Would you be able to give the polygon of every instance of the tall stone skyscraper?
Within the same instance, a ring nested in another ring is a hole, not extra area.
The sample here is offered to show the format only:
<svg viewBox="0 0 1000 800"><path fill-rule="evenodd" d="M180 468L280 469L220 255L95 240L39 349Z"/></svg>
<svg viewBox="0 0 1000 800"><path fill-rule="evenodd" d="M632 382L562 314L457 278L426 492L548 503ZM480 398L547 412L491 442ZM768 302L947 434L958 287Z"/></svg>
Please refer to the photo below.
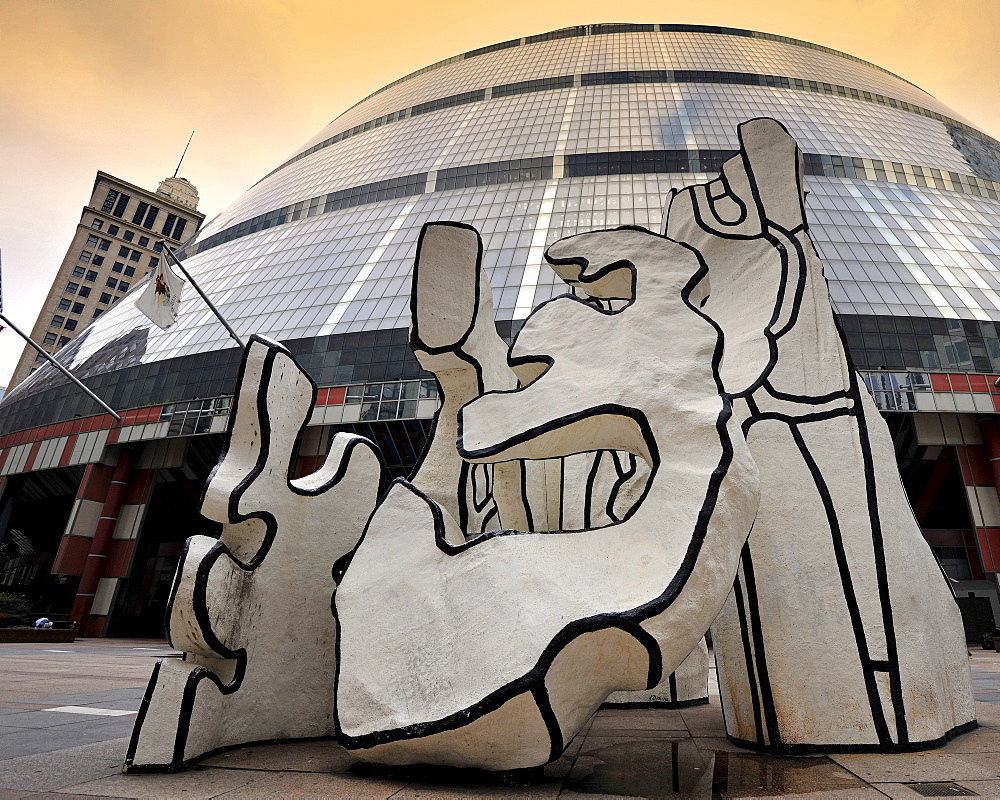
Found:
<svg viewBox="0 0 1000 800"><path fill-rule="evenodd" d="M199 198L196 188L184 178L172 177L163 180L154 193L98 171L88 204L84 208L71 243L32 330L31 337L52 353L67 344L94 319L100 316L145 276L161 257L156 242L162 237L177 248L195 234L205 216L197 211ZM45 360L26 345L10 382L12 389Z"/></svg>

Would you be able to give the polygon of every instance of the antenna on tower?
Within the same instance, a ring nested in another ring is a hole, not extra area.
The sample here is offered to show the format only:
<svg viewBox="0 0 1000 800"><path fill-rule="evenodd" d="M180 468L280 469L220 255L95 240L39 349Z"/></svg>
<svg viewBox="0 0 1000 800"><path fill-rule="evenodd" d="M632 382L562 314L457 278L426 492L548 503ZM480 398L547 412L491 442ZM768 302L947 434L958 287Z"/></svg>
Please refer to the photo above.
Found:
<svg viewBox="0 0 1000 800"><path fill-rule="evenodd" d="M172 177L176 178L180 172L181 166L186 155L189 146L193 138L194 132L193 130L190 135L179 162Z"/></svg>

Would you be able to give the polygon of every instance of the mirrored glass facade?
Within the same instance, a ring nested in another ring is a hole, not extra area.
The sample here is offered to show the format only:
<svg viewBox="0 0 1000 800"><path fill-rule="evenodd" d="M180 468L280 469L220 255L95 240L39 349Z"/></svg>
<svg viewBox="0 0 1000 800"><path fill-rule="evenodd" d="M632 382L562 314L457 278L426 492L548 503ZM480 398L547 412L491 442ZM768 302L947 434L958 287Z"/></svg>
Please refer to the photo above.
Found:
<svg viewBox="0 0 1000 800"><path fill-rule="evenodd" d="M424 376L406 348L410 272L419 230L427 220L459 220L481 230L501 334L510 336L534 305L564 290L541 256L547 243L580 231L629 223L659 229L664 201L670 189L709 179L736 146L736 125L752 116L772 116L788 128L806 154L807 205L814 237L851 350L860 369L1000 373L1000 143L911 83L861 59L797 40L727 28L648 24L583 26L513 40L444 60L388 85L341 114L200 230L181 255L192 273L242 337L258 333L287 343L322 387L379 386L377 407L362 389L352 390L372 420L420 417L408 393ZM224 330L189 288L179 321L167 332L154 327L133 305L145 286L140 283L61 352L60 358L116 408L177 403L232 394L239 355ZM45 367L12 391L0 409L0 434L95 412L91 402Z"/></svg>

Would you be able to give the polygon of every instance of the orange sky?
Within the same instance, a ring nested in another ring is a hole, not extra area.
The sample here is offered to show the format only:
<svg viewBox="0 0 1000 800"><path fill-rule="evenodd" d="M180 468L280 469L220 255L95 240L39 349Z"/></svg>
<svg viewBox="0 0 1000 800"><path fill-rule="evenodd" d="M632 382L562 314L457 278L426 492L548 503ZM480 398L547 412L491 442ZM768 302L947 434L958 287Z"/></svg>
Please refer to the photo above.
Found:
<svg viewBox="0 0 1000 800"><path fill-rule="evenodd" d="M70 240L98 168L150 189L173 171L190 130L197 131L182 173L200 189L202 211L211 217L343 110L382 85L427 64L482 45L571 25L599 22L686 22L749 28L820 43L872 61L916 83L996 138L1000 138L1000 0L679 0L596 2L592 0L506 0L497 4L449 0L342 2L338 0L1 0L0 5L0 245L3 251L5 312L29 330ZM0 333L0 386L6 384L23 346L14 333Z"/></svg>

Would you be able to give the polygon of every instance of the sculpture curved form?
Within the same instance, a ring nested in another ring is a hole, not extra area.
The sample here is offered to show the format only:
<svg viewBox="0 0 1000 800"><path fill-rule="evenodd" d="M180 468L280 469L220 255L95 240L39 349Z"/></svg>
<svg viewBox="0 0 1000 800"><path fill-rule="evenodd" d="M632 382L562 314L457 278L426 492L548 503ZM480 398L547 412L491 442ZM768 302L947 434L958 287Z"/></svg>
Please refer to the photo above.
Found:
<svg viewBox="0 0 1000 800"><path fill-rule="evenodd" d="M887 429L853 369L835 324L821 267L808 239L798 148L778 122L755 119L739 127L741 149L716 179L672 195L664 236L634 227L580 234L552 244L545 257L573 291L535 308L509 351L496 332L479 234L462 223L429 223L422 232L414 274L411 344L422 365L436 375L443 400L430 442L410 480L396 480L376 506L380 465L368 440L338 434L325 467L313 475L291 481L290 468L316 389L280 344L255 337L247 349L225 452L206 489L203 513L224 524L222 538L191 538L173 586L168 633L185 660L163 660L151 680L130 745L126 769L179 769L209 751L254 741L334 735L361 759L392 764L425 763L503 770L536 766L553 759L612 692L649 692L682 665L703 676L700 641L711 623L729 738L767 752L927 748L977 724L958 609L906 502Z"/></svg>
<svg viewBox="0 0 1000 800"><path fill-rule="evenodd" d="M822 267L809 239L801 177L801 154L791 136L777 121L757 118L739 126L741 151L725 164L718 180L687 188L671 197L665 227L668 236L695 249L707 263L711 291L703 309L726 333L726 357L721 372L762 477L760 514L743 555L735 589L713 630L727 730L735 742L774 753L856 749L890 751L927 748L976 725L969 667L960 615L947 579L922 535L901 485L889 430L854 369L835 322Z"/></svg>
<svg viewBox="0 0 1000 800"><path fill-rule="evenodd" d="M511 362L533 377L523 388L487 391L457 411L458 455L472 464L547 459L603 449L631 453L646 462L650 471L641 500L619 522L599 529L540 533L507 530L484 533L464 542L452 519L416 482L434 484L438 469L454 475L454 452L444 447L439 465L424 457L413 482L396 480L375 512L348 565L333 601L338 621L337 739L361 758L388 763L435 763L508 770L544 764L556 756L613 690L650 688L685 659L721 608L757 508L757 475L719 384L722 339L689 295L705 270L690 250L645 230L629 228L578 235L550 246L547 257L559 270L622 306L614 311L566 294L535 309L511 349ZM423 246L414 281L418 288L429 282L440 290L416 307L416 330L425 330L424 316L446 320L457 304L443 290L473 284L467 275L477 268L475 241L469 236L465 259L433 257ZM435 430L449 430L448 375L438 374L446 396ZM468 313L454 329L475 330ZM476 371L488 375L497 365L479 362Z"/></svg>
<svg viewBox="0 0 1000 800"><path fill-rule="evenodd" d="M205 489L201 513L224 525L219 541L202 535L189 538L174 580L167 615L168 638L174 647L184 652L184 659L164 659L157 663L141 706L126 757L125 771L182 769L197 758L226 747L253 742L328 736L333 733L333 686L335 629L329 608L333 564L354 546L375 503L382 466L373 444L360 437L338 433L324 466L312 475L290 479L292 458L315 400L315 385L280 344L255 336L246 348L240 376L240 390L231 412L226 448Z"/></svg>

